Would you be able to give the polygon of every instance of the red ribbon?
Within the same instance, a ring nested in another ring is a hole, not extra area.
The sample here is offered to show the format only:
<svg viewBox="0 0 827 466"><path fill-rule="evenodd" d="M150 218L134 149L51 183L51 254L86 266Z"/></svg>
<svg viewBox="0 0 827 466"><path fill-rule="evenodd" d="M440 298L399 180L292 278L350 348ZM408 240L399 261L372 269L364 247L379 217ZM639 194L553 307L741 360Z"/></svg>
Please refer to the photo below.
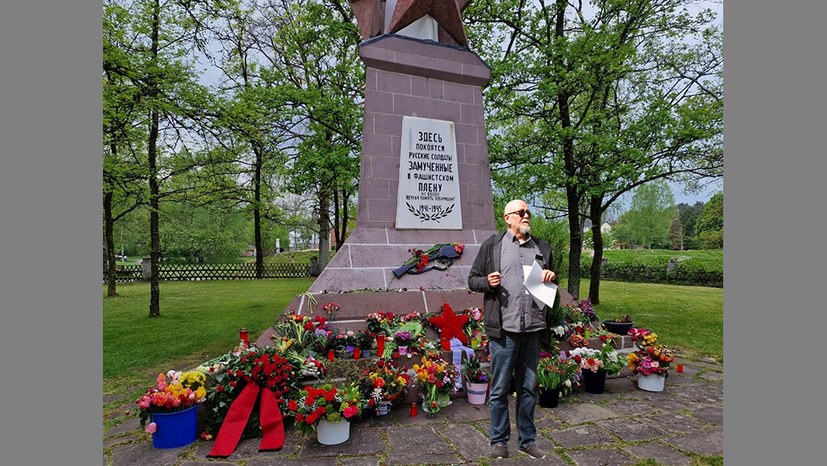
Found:
<svg viewBox="0 0 827 466"><path fill-rule="evenodd" d="M267 389L261 390L258 384L249 381L230 407L217 435L216 440L210 452L207 456L224 458L232 454L236 447L246 426L257 398L261 393L260 402L260 423L262 428L263 436L259 446L259 451L270 451L282 448L285 438L284 433L283 418L272 390Z"/></svg>

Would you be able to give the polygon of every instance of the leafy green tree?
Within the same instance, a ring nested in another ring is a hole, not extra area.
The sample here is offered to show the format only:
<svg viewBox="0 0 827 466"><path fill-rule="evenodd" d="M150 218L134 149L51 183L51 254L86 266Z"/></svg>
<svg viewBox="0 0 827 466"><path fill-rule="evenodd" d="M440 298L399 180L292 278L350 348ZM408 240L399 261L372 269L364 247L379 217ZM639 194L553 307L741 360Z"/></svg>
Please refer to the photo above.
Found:
<svg viewBox="0 0 827 466"><path fill-rule="evenodd" d="M578 3L511 0L472 2L465 12L473 40L492 69L492 83L485 91L490 136L489 147L494 181L533 200L547 198L547 191L561 190L565 200L548 208L563 208L568 218L570 234L568 291L579 297L579 262L582 246L581 217L592 220L595 251L589 297L599 304L599 276L603 245L601 232L602 216L620 196L646 183L660 179L719 177L722 171L722 61L720 29L713 27L711 11L692 16L686 13L686 0L635 0L582 2Z"/></svg>
<svg viewBox="0 0 827 466"><path fill-rule="evenodd" d="M162 191L162 182L177 173L191 169L181 163L190 152L186 150L187 137L196 124L197 109L205 106L206 96L190 59L192 50L197 44L202 21L208 17L212 3L202 2L146 0L123 1L107 0L104 11L105 41L104 72L110 74L109 80L119 85L121 90L132 89L131 97L140 116L130 123L145 137L140 146L135 145L133 139L121 137L126 133L108 132L113 137L108 146L144 152L143 182L148 187L146 201L149 207L149 227L151 267L149 317L160 316L158 268L161 251L159 228L160 200L168 194ZM174 153L181 154L169 164L166 156Z"/></svg>
<svg viewBox="0 0 827 466"><path fill-rule="evenodd" d="M723 243L724 216L723 209L723 193L719 192L712 196L705 205L697 220L695 227L697 242L700 247L704 249L723 249Z"/></svg>
<svg viewBox="0 0 827 466"><path fill-rule="evenodd" d="M632 199L630 209L623 218L626 229L626 238L635 244L650 248L663 248L671 243L670 234L673 219L676 215L676 210L674 204L674 197L671 189L665 181L658 181L642 185L636 190Z"/></svg>
<svg viewBox="0 0 827 466"><path fill-rule="evenodd" d="M681 228L682 244L682 249L695 249L695 225L698 217L704 206L704 202L698 201L693 205L691 206L685 203L679 203L676 207L678 211Z"/></svg>

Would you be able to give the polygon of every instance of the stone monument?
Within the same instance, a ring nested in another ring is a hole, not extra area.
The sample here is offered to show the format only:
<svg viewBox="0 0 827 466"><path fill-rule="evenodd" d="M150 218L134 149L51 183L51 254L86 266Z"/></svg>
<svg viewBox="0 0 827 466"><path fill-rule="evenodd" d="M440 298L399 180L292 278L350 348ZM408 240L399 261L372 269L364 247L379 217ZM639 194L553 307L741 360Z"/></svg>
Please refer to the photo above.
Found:
<svg viewBox="0 0 827 466"><path fill-rule="evenodd" d="M460 13L470 0L351 0L363 40L357 50L366 67L364 116L357 226L305 295L296 297L285 310L304 314L323 314L320 307L332 301L341 307L336 317L337 328L364 328L366 314L379 311L436 313L445 302L456 310L482 305L483 295L468 291L467 278L482 241L496 232L482 95L482 88L490 78L490 68L468 47ZM435 244L456 242L464 245L463 254L443 270L436 268L417 274L405 273L398 277L392 272L410 258L412 249L426 250ZM271 344L272 327L257 340L258 345Z"/></svg>

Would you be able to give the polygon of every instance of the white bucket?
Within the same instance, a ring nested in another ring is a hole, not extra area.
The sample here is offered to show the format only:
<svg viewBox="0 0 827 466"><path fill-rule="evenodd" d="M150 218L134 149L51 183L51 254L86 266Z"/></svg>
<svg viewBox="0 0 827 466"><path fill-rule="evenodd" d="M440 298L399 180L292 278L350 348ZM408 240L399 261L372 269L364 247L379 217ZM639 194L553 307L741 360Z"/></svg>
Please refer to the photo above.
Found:
<svg viewBox="0 0 827 466"><path fill-rule="evenodd" d="M665 376L658 374L645 375L639 375L637 380L639 388L646 391L655 392L660 392L664 390Z"/></svg>
<svg viewBox="0 0 827 466"><path fill-rule="evenodd" d="M324 445L335 445L345 442L349 437L350 424L348 420L343 420L334 423L324 420L320 420L317 429L317 438L319 442Z"/></svg>

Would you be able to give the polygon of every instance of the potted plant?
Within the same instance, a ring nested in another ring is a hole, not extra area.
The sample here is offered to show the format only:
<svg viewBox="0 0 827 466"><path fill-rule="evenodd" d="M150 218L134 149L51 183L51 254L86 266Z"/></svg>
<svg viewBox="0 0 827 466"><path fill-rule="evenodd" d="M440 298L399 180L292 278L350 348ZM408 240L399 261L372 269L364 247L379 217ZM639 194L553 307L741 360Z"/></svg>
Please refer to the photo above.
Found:
<svg viewBox="0 0 827 466"><path fill-rule="evenodd" d="M339 388L329 383L318 386L307 387L297 392L296 396L288 402L288 413L294 417L296 427L305 434L317 431L318 441L325 445L334 445L346 441L349 437L349 420L355 418L361 414L364 401L358 386L354 383L347 384Z"/></svg>
<svg viewBox="0 0 827 466"><path fill-rule="evenodd" d="M407 389L411 378L407 373L405 367L400 368L383 359L377 359L370 367L365 368L358 382L359 387L366 399L366 407L375 410L377 416L383 416L389 414L391 407Z"/></svg>
<svg viewBox="0 0 827 466"><path fill-rule="evenodd" d="M363 358L367 358L371 356L371 352L375 344L375 334L367 330L363 330L356 333L357 344L361 351L361 355Z"/></svg>
<svg viewBox="0 0 827 466"><path fill-rule="evenodd" d="M548 353L541 353L537 368L537 380L539 388L539 401L541 406L552 408L557 406L561 391L568 391L576 380L580 371L580 364L564 352L560 352L556 357Z"/></svg>
<svg viewBox="0 0 827 466"><path fill-rule="evenodd" d="M620 313L612 319L606 320L602 322L605 329L610 332L620 335L626 335L633 326L633 321L630 315Z"/></svg>
<svg viewBox="0 0 827 466"><path fill-rule="evenodd" d="M667 377L670 365L674 360L674 352L664 345L658 343L656 334L647 329L635 328L630 331L637 346L637 350L627 355L627 364L631 372L638 375L637 383L639 388L648 391L658 392L663 391L666 377Z"/></svg>
<svg viewBox="0 0 827 466"><path fill-rule="evenodd" d="M206 391L205 387L206 377L204 373L196 371L188 372L178 372L171 370L167 374L159 373L156 379L156 384L150 388L135 402L138 406L138 414L141 426L145 427L145 431L152 433L152 440L154 448L174 448L188 445L197 439L197 404L202 403L206 397Z"/></svg>
<svg viewBox="0 0 827 466"><path fill-rule="evenodd" d="M490 372L487 368L483 368L479 359L472 354L462 366L462 376L466 383L466 390L469 403L478 405L485 404L490 378Z"/></svg>
<svg viewBox="0 0 827 466"><path fill-rule="evenodd" d="M623 366L617 352L613 346L605 342L600 350L586 347L574 348L569 354L580 366L584 388L586 392L598 394L603 393L605 384L605 375L618 373Z"/></svg>

